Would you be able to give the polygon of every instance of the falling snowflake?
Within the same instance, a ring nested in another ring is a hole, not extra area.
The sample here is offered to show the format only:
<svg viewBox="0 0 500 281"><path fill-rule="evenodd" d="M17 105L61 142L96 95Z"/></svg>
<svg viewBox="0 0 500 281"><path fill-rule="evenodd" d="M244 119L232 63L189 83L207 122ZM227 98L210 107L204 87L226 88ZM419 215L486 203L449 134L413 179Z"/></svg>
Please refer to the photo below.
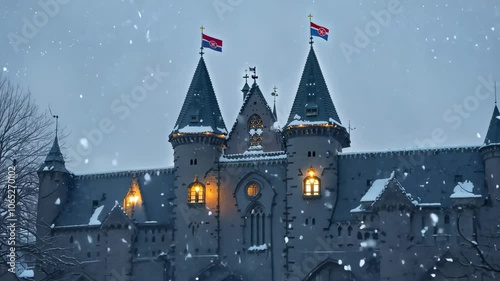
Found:
<svg viewBox="0 0 500 281"><path fill-rule="evenodd" d="M56 205L60 205L60 198L57 198L54 204Z"/></svg>
<svg viewBox="0 0 500 281"><path fill-rule="evenodd" d="M84 149L88 149L89 145L88 139L84 138L81 138L80 140L80 144Z"/></svg>
<svg viewBox="0 0 500 281"><path fill-rule="evenodd" d="M360 259L359 266L359 267L363 267L365 263L365 259L363 258L364 259Z"/></svg>

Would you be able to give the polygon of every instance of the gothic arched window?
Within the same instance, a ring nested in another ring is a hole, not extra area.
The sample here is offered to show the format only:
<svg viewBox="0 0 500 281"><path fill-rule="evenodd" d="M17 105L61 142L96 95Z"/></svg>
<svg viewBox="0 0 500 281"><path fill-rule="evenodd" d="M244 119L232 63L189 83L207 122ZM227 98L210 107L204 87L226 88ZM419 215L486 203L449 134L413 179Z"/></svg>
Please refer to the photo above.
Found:
<svg viewBox="0 0 500 281"><path fill-rule="evenodd" d="M188 203L194 204L201 203L205 203L205 187L200 183L196 180L188 187Z"/></svg>
<svg viewBox="0 0 500 281"><path fill-rule="evenodd" d="M265 233L265 223L266 225L265 217L265 213L263 208L261 204L256 204L251 208L250 208L247 214L248 227L249 237L250 246L260 246L266 244Z"/></svg>
<svg viewBox="0 0 500 281"><path fill-rule="evenodd" d="M308 176L304 179L303 190L303 196L306 197L316 197L320 196L320 180L319 178L315 176L315 171L311 168L308 172Z"/></svg>
<svg viewBox="0 0 500 281"><path fill-rule="evenodd" d="M249 139L249 143L251 147L257 147L262 145L263 138L262 137L262 133L263 123L262 119L259 115L255 114L249 118L248 124L250 137Z"/></svg>

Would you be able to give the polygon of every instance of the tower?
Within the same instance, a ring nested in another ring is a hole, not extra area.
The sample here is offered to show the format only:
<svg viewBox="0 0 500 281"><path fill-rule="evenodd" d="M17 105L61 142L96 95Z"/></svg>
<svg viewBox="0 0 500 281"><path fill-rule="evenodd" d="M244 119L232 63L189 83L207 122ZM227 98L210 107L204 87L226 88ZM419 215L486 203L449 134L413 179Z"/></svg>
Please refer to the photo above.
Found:
<svg viewBox="0 0 500 281"><path fill-rule="evenodd" d="M491 204L500 208L500 174L499 172L500 162L500 113L496 103L495 105L493 113L485 139L484 144L480 149L483 158L485 170L485 178Z"/></svg>
<svg viewBox="0 0 500 281"><path fill-rule="evenodd" d="M226 138L227 132L204 59L201 56L175 126L169 138L174 150L174 163L175 167L173 209L174 229L173 234L174 246L173 250L175 261L175 280L189 280L195 274L210 265L218 259L220 241L218 181L216 170L222 147Z"/></svg>
<svg viewBox="0 0 500 281"><path fill-rule="evenodd" d="M310 272L314 267L323 262L327 264L327 257L322 257L323 261L309 255L322 246L317 239L325 239L331 224L331 218L335 208L337 192L338 164L337 153L350 145L349 133L341 123L327 87L314 50L311 45L299 86L284 132L288 157L287 176L287 210L285 211L287 248L285 252L285 266L288 272L288 280L303 280L305 272ZM314 260L316 265L308 264L306 268L301 268L300 262L306 259Z"/></svg>
<svg viewBox="0 0 500 281"><path fill-rule="evenodd" d="M58 143L57 132L52 146L44 162L40 167L37 172L39 179L39 190L37 212L37 233L38 237L43 237L50 233L50 229L59 214L64 208L68 195L72 180L72 174L65 168L65 162Z"/></svg>

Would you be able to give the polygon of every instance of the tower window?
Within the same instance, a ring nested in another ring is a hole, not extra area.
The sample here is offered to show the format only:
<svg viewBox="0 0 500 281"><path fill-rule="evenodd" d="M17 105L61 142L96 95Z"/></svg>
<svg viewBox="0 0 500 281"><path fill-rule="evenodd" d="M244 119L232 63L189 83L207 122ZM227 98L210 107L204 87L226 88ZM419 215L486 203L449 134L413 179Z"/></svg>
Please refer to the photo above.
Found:
<svg viewBox="0 0 500 281"><path fill-rule="evenodd" d="M92 214L98 206L99 202L98 200L93 200L92 203Z"/></svg>
<svg viewBox="0 0 500 281"><path fill-rule="evenodd" d="M199 120L198 115L191 115L190 121L191 123L195 123L199 122Z"/></svg>
<svg viewBox="0 0 500 281"><path fill-rule="evenodd" d="M315 171L311 168L308 172L308 176L304 179L303 188L303 196L306 197L316 197L320 196L320 182L319 178L315 176Z"/></svg>
<svg viewBox="0 0 500 281"><path fill-rule="evenodd" d="M205 203L205 187L195 179L195 182L191 184L188 188L188 203L194 204Z"/></svg>
<svg viewBox="0 0 500 281"><path fill-rule="evenodd" d="M258 115L257 114L253 114L249 119L248 124L250 137L249 139L249 143L251 147L261 146L263 141L262 134L262 128L264 128L262 118Z"/></svg>
<svg viewBox="0 0 500 281"><path fill-rule="evenodd" d="M450 222L450 215L448 214L447 213L444 217L444 222L445 224L449 224Z"/></svg>
<svg viewBox="0 0 500 281"><path fill-rule="evenodd" d="M310 108L306 108L306 116L317 116L318 114L318 108L316 107L308 107Z"/></svg>
<svg viewBox="0 0 500 281"><path fill-rule="evenodd" d="M459 182L463 182L463 175L455 175L455 184L458 184Z"/></svg>
<svg viewBox="0 0 500 281"><path fill-rule="evenodd" d="M247 216L249 220L249 230L250 246L257 246L262 245L266 243L265 234L265 213L263 208L260 204L256 204L254 207L249 209Z"/></svg>
<svg viewBox="0 0 500 281"><path fill-rule="evenodd" d="M190 165L197 165L197 159L190 159Z"/></svg>
<svg viewBox="0 0 500 281"><path fill-rule="evenodd" d="M254 198L258 195L260 191L260 187L258 183L252 182L247 187L246 192L248 196Z"/></svg>

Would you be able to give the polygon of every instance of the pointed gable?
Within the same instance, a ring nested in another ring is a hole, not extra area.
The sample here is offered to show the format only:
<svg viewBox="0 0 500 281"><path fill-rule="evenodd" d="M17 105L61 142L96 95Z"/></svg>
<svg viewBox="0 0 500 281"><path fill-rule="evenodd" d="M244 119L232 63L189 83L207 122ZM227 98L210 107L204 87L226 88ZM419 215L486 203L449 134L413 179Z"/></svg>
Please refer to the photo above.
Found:
<svg viewBox="0 0 500 281"><path fill-rule="evenodd" d="M485 140L484 144L486 145L493 144L499 144L500 142L500 113L497 106L495 104L495 106L488 130Z"/></svg>
<svg viewBox="0 0 500 281"><path fill-rule="evenodd" d="M341 124L341 122L334 105L329 92L313 48L311 46L304 69L291 111L287 122L287 126L297 123L336 123Z"/></svg>
<svg viewBox="0 0 500 281"><path fill-rule="evenodd" d="M201 57L198 64L178 118L176 124L172 133L196 133L211 132L217 134L227 134L227 132L219 107L209 74L203 57Z"/></svg>
<svg viewBox="0 0 500 281"><path fill-rule="evenodd" d="M111 210L104 218L101 227L102 228L121 225L131 225L133 224L118 202L115 202L115 205Z"/></svg>
<svg viewBox="0 0 500 281"><path fill-rule="evenodd" d="M226 154L238 154L250 150L258 150L266 152L273 151L282 151L281 133L277 127L277 121L273 112L267 102L258 85L254 83L248 93L239 112L235 122L228 137ZM262 128L252 128L252 124L253 120L260 120L262 125L256 126ZM257 145L260 139L261 145Z"/></svg>

